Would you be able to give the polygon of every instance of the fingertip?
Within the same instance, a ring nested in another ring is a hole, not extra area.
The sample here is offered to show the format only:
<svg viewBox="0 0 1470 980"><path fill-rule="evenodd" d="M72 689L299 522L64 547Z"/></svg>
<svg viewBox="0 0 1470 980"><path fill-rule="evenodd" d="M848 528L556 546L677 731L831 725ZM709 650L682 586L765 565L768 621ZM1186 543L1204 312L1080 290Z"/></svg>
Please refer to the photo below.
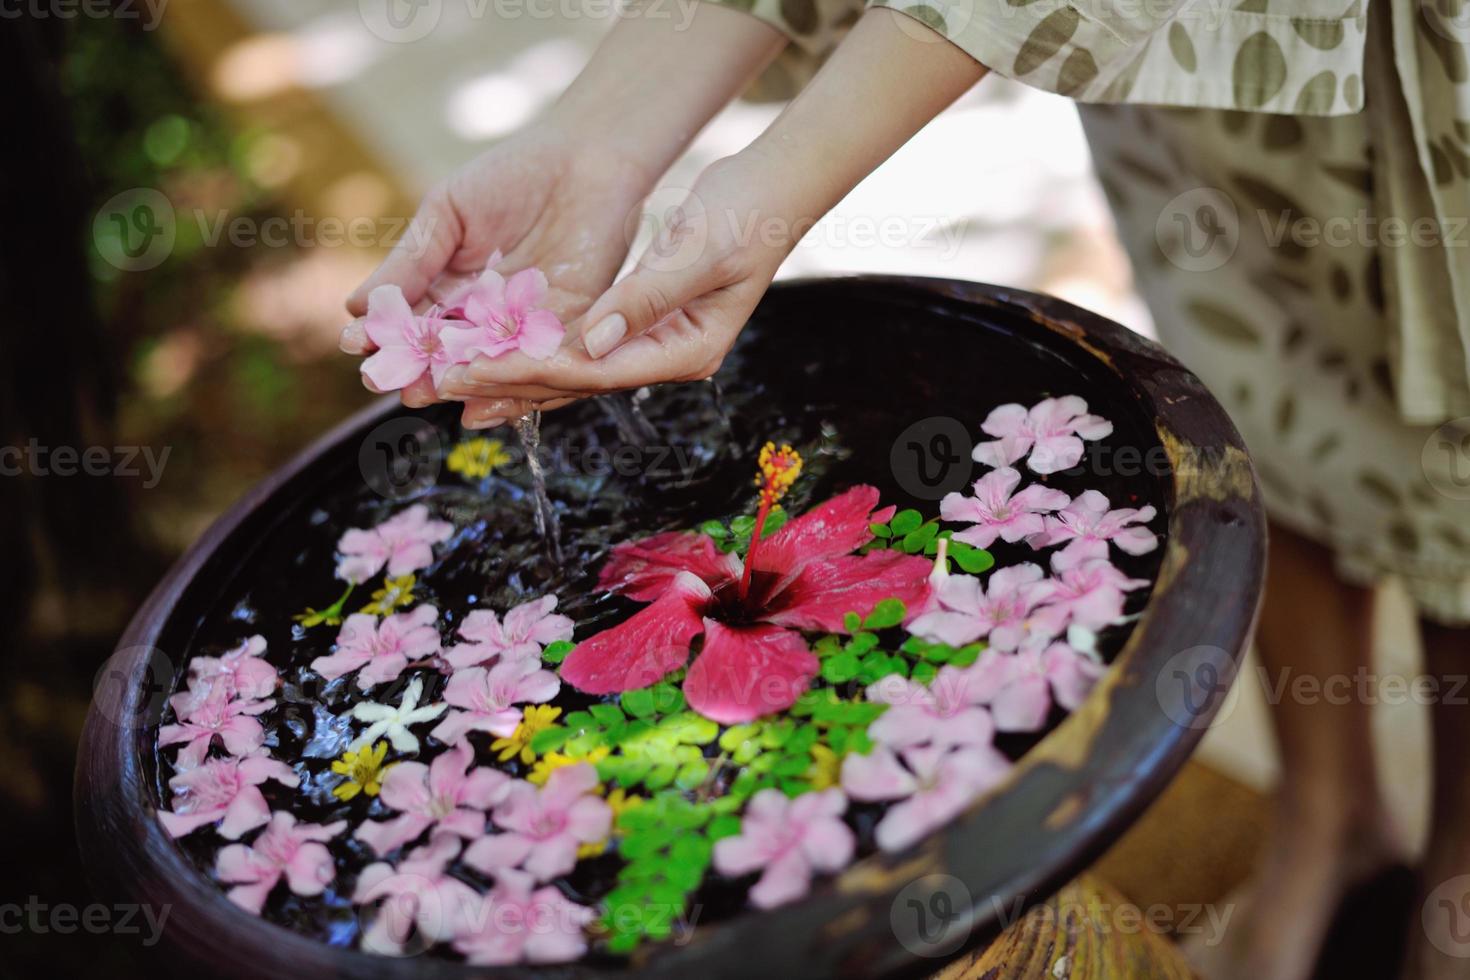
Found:
<svg viewBox="0 0 1470 980"><path fill-rule="evenodd" d="M364 321L357 319L344 326L339 336L339 348L342 352L353 355L360 355L368 353L371 348L371 343L366 333Z"/></svg>
<svg viewBox="0 0 1470 980"><path fill-rule="evenodd" d="M582 342L588 356L595 360L605 356L619 346L626 337L628 330L628 323L623 314L615 312L600 319L582 335Z"/></svg>

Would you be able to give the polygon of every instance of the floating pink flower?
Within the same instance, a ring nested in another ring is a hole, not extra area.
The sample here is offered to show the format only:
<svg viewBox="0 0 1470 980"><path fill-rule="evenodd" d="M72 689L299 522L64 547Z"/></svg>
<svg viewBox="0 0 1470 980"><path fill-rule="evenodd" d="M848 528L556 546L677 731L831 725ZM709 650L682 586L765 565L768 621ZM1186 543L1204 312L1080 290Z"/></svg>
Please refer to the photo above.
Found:
<svg viewBox="0 0 1470 980"><path fill-rule="evenodd" d="M599 782L595 768L585 762L554 769L540 789L528 782L515 781L492 813L493 822L505 832L477 839L465 852L465 863L487 875L496 875L508 868L522 868L540 881L548 881L573 869L580 845L602 842L611 830L612 812L607 803L593 793Z"/></svg>
<svg viewBox="0 0 1470 980"><path fill-rule="evenodd" d="M845 633L844 614L868 612L882 599L896 597L915 610L928 600L930 561L886 549L859 556L849 554L871 539L870 523L887 519L891 508L876 513L878 490L860 485L798 516L764 540L760 515L744 567L703 534L671 532L616 547L599 580L602 587L651 604L623 623L581 642L565 661L561 673L575 688L593 694L639 689L686 664L693 639L703 634L703 647L685 679L684 692L690 707L712 720L733 725L791 706L819 668L799 630ZM770 509L763 499L761 515Z"/></svg>
<svg viewBox="0 0 1470 980"><path fill-rule="evenodd" d="M1110 541L1127 554L1142 555L1155 550L1158 545L1157 535L1143 526L1154 519L1157 513L1154 507L1112 509L1106 496L1095 490L1087 490L1055 515L1045 517L1045 529L1029 541L1034 547L1043 548L1067 542L1066 547L1052 559L1053 568L1059 571L1089 559L1108 557L1106 543Z"/></svg>
<svg viewBox="0 0 1470 980"><path fill-rule="evenodd" d="M182 769L192 768L202 762L217 737L229 755L242 757L254 754L264 743L264 729L255 716L273 707L274 700L247 701L229 697L224 688L216 688L201 702L196 702L188 691L169 698L178 716L178 722L160 727L158 742L160 747L183 743L177 758L177 766ZM179 714L180 706L187 708L187 713Z"/></svg>
<svg viewBox="0 0 1470 980"><path fill-rule="evenodd" d="M530 874L502 869L496 876L496 885L469 911L452 944L471 965L493 966L520 963L542 964L567 962L580 958L587 950L585 927L597 919L596 910L568 901L554 885L534 890L534 879Z"/></svg>
<svg viewBox="0 0 1470 980"><path fill-rule="evenodd" d="M245 832L268 823L270 811L259 786L269 778L289 787L299 786L299 778L288 765L263 755L246 758L229 758L209 760L175 775L168 782L173 795L171 811L158 811L159 819L171 837L180 837L208 824L217 823L220 836L235 841Z"/></svg>
<svg viewBox="0 0 1470 980"><path fill-rule="evenodd" d="M973 527L954 534L954 539L982 548L989 548L998 537L1013 543L1042 531L1044 527L1042 515L1066 506L1071 500L1066 493L1037 484L1028 487L1018 493L1014 492L1021 479L1021 474L1013 468L1003 467L986 474L973 484L973 497L951 492L941 500L941 517L947 521L973 523Z"/></svg>
<svg viewBox="0 0 1470 980"><path fill-rule="evenodd" d="M546 276L537 268L526 268L512 275L508 281L497 270L487 267L478 279L464 287L446 302L445 315L464 319L469 325L456 325L445 330L446 340L453 348L461 361L469 361L478 356L495 357L516 350L535 360L546 360L559 348L565 333L564 326L555 314L544 308L549 291Z"/></svg>
<svg viewBox="0 0 1470 980"><path fill-rule="evenodd" d="M330 655L316 658L310 664L311 668L329 681L358 670L356 684L361 691L394 680L414 661L437 654L440 649L440 636L434 625L439 612L433 605L421 605L408 612L388 616L379 623L373 615L359 613L348 616L336 640L336 651Z"/></svg>
<svg viewBox="0 0 1470 980"><path fill-rule="evenodd" d="M459 630L459 636L471 642L450 648L445 652L445 660L455 669L478 665L498 656L502 661L525 658L539 661L544 645L572 639L574 623L567 617L553 612L557 604L556 595L547 595L540 598L523 603L507 611L502 622L493 610L475 610L467 615Z"/></svg>
<svg viewBox="0 0 1470 980"><path fill-rule="evenodd" d="M721 839L714 846L713 862L716 869L726 876L739 876L761 870L761 878L749 891L750 903L759 908L771 908L794 901L808 892L813 872L835 873L852 861L855 845L854 834L841 818L847 807L846 796L838 789L806 793L791 800L778 789L763 789L752 797L743 815L740 835Z"/></svg>
<svg viewBox="0 0 1470 980"><path fill-rule="evenodd" d="M223 686L230 696L253 700L267 697L273 694L278 682L277 669L262 658L267 645L263 636L255 635L243 641L240 645L219 657L198 656L189 663L192 683L206 684L211 687Z"/></svg>
<svg viewBox="0 0 1470 980"><path fill-rule="evenodd" d="M486 731L498 737L510 737L520 723L523 711L515 705L527 703L541 704L551 700L560 691L560 683L555 674L542 668L538 659L507 659L490 668L473 667L456 672L447 683L443 695L447 704L464 710L450 712L430 734L445 743L457 741L471 731Z"/></svg>
<svg viewBox="0 0 1470 980"><path fill-rule="evenodd" d="M951 752L939 747L912 747L899 755L881 744L866 755L853 753L844 758L841 775L843 788L852 799L872 802L902 800L889 808L874 830L877 846L886 851L901 851L950 821L1006 774L1010 767L1009 761L991 746L971 746Z"/></svg>
<svg viewBox="0 0 1470 980"><path fill-rule="evenodd" d="M1100 662L1079 652L1064 642L1057 642L1043 649L1032 649L1009 655L988 649L971 668L976 694L989 703L996 730L1029 732L1042 729L1054 701L1069 711L1078 707L1106 669Z"/></svg>
<svg viewBox="0 0 1470 980"><path fill-rule="evenodd" d="M294 894L305 897L318 895L334 880L335 872L332 856L323 842L339 834L348 825L343 820L328 825L299 824L290 812L278 811L272 815L266 828L250 845L232 844L219 851L216 864L216 874L222 882L235 885L226 896L245 910L258 915L268 895L283 877Z"/></svg>
<svg viewBox="0 0 1470 980"><path fill-rule="evenodd" d="M364 328L368 337L379 349L363 361L360 371L378 391L392 391L407 387L428 371L436 386L450 367L464 359L461 351L446 342L446 328L452 327L452 321L436 315L419 316L414 314L400 288L395 285L381 285L370 291Z"/></svg>
<svg viewBox="0 0 1470 980"><path fill-rule="evenodd" d="M1011 652L1023 646L1040 646L1061 633L1066 626L1066 610L1042 605L1051 591L1040 567L1031 563L1023 563L993 571L984 589L977 577L966 575L945 576L937 592L939 608L925 613L909 624L909 632L929 640L959 647L986 637L991 648Z"/></svg>
<svg viewBox="0 0 1470 980"><path fill-rule="evenodd" d="M1080 462L1084 449L1083 440L1103 439L1113 432L1112 423L1096 415L1088 414L1085 400L1077 396L1044 399L1028 410L1020 404L1005 404L994 409L982 424L981 429L996 440L977 444L972 455L977 462L996 467L1009 466L1026 457L1028 468L1039 474L1049 474L1069 469Z"/></svg>
<svg viewBox="0 0 1470 980"><path fill-rule="evenodd" d="M867 698L871 702L891 705L868 729L868 735L874 740L895 749L930 743L943 746L988 745L993 741L994 728L987 710L980 706L982 693L964 669L945 665L928 686L896 674L882 679L867 688Z"/></svg>
<svg viewBox="0 0 1470 980"><path fill-rule="evenodd" d="M458 854L462 843L453 835L435 833L427 845L414 849L395 867L385 862L369 864L359 875L352 902L364 906L382 902L377 914L363 933L362 949L382 955L401 955L414 930L425 943L450 941L472 918L481 896L469 885L447 873L447 866Z"/></svg>
<svg viewBox="0 0 1470 980"><path fill-rule="evenodd" d="M379 799L389 808L400 812L399 816L386 821L362 823L353 834L380 856L417 837L430 827L465 838L475 839L485 832L485 811L506 797L511 778L504 773L487 767L470 768L474 754L467 742L461 741L427 765L417 762L398 762L389 767L383 780Z"/></svg>
<svg viewBox="0 0 1470 980"><path fill-rule="evenodd" d="M453 525L447 522L430 520L427 507L417 503L371 529L350 529L342 535L337 548L340 558L336 574L339 579L357 584L367 581L386 566L389 576L402 576L428 566L433 560L432 546L447 540L453 533Z"/></svg>
<svg viewBox="0 0 1470 980"><path fill-rule="evenodd" d="M1090 630L1097 630L1120 620L1125 603L1125 592L1148 586L1148 580L1130 578L1104 558L1083 560L1075 564L1062 563L1055 577L1049 581L1049 590L1045 600L1048 604L1065 610L1069 621Z"/></svg>

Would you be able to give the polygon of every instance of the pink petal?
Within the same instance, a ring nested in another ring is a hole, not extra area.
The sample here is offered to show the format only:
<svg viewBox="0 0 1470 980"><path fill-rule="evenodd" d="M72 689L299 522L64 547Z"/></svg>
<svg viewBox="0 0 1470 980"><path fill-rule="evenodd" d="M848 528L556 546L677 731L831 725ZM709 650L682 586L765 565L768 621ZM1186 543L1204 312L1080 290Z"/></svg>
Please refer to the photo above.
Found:
<svg viewBox="0 0 1470 980"><path fill-rule="evenodd" d="M898 799L913 793L917 787L917 781L900 763L893 751L880 745L866 755L854 753L847 756L843 761L841 772L841 784L847 794L855 799L868 802Z"/></svg>
<svg viewBox="0 0 1470 980"><path fill-rule="evenodd" d="M300 896L314 896L322 893L335 876L334 864L330 853L324 844L313 842L302 845L284 869L290 891Z"/></svg>
<svg viewBox="0 0 1470 980"><path fill-rule="evenodd" d="M364 330L370 340L381 349L405 345L406 335L413 329L414 315L400 288L394 285L381 285L371 291L368 298L368 311L364 321Z"/></svg>
<svg viewBox="0 0 1470 980"><path fill-rule="evenodd" d="M1043 725L1052 705L1048 684L1042 676L1032 673L1015 680L1000 691L991 704L991 710L996 729L1000 731L1016 731L1025 732L1038 731Z"/></svg>
<svg viewBox="0 0 1470 980"><path fill-rule="evenodd" d="M638 541L622 544L614 548L599 577L598 586L639 601L654 601L668 591L677 575L682 572L692 573L712 589L738 580L742 569L736 556L722 553L708 536L686 532L665 532Z"/></svg>
<svg viewBox="0 0 1470 980"><path fill-rule="evenodd" d="M970 614L944 611L934 611L922 615L913 620L908 627L909 632L928 640L958 647L974 642L986 634L985 623L975 615Z"/></svg>
<svg viewBox="0 0 1470 980"><path fill-rule="evenodd" d="M360 372L380 391L394 391L408 387L425 373L426 362L408 347L383 347L361 363Z"/></svg>
<svg viewBox="0 0 1470 980"><path fill-rule="evenodd" d="M532 874L539 881L549 881L571 871L575 865L579 842L570 834L562 834L552 838L538 841L523 864L524 869Z"/></svg>
<svg viewBox="0 0 1470 980"><path fill-rule="evenodd" d="M484 811L497 804L503 799L511 781L510 777L501 771L485 767L476 767L468 773L461 791L461 799L464 805Z"/></svg>
<svg viewBox="0 0 1470 980"><path fill-rule="evenodd" d="M1080 439L1071 435L1055 435L1041 438L1035 443L1027 460L1027 467L1034 472L1043 475L1064 471L1078 465L1084 452L1084 445Z"/></svg>
<svg viewBox="0 0 1470 980"><path fill-rule="evenodd" d="M434 799L457 799L461 788L465 781L465 771L473 758L473 751L467 742L461 740L433 760L428 769L427 778L428 793ZM384 791L388 788L385 780Z"/></svg>
<svg viewBox="0 0 1470 980"><path fill-rule="evenodd" d="M704 619L705 645L687 674L683 689L690 706L701 715L724 724L737 724L790 707L805 690L820 665L799 633L772 625L732 628L711 619Z"/></svg>
<svg viewBox="0 0 1470 980"><path fill-rule="evenodd" d="M387 821L364 821L354 833L355 837L365 843L377 856L382 856L416 838L433 823L432 818L416 813L406 813Z"/></svg>
<svg viewBox="0 0 1470 980"><path fill-rule="evenodd" d="M170 836L175 838L184 836L203 826L214 823L220 819L220 814L213 810L184 814L167 811L158 811L158 816L165 830Z"/></svg>
<svg viewBox="0 0 1470 980"><path fill-rule="evenodd" d="M1155 550L1158 546L1158 538L1154 533L1142 527L1130 527L1119 531L1112 539L1113 543L1126 553L1132 555L1141 555Z"/></svg>
<svg viewBox="0 0 1470 980"><path fill-rule="evenodd" d="M493 875L500 870L519 866L532 851L534 843L530 838L514 833L503 833L482 837L472 843L463 856L464 863L483 874Z"/></svg>
<svg viewBox="0 0 1470 980"><path fill-rule="evenodd" d="M760 879L748 894L751 904L757 908L769 909L792 902L806 894L810 889L811 867L799 848L790 848L767 867Z"/></svg>
<svg viewBox="0 0 1470 980"><path fill-rule="evenodd" d="M982 431L994 437L1003 437L1016 434L1022 431L1028 419L1027 409L1019 404L1011 403L999 406L991 411L981 425Z"/></svg>
<svg viewBox="0 0 1470 980"><path fill-rule="evenodd" d="M757 554L756 570L772 572L784 579L790 578L806 564L828 558L847 555L873 538L869 528L880 493L875 487L859 484L792 519L762 544Z"/></svg>
<svg viewBox="0 0 1470 980"><path fill-rule="evenodd" d="M226 894L227 898L241 908L253 914L259 915L269 894L279 879L279 874L253 883L239 885L228 890Z"/></svg>
<svg viewBox="0 0 1470 980"><path fill-rule="evenodd" d="M427 808L430 798L427 782L430 769L421 762L409 761L395 764L387 770L382 782L380 798L385 805L396 811L417 812Z"/></svg>
<svg viewBox="0 0 1470 980"><path fill-rule="evenodd" d="M758 869L765 864L769 853L766 843L753 835L742 834L724 838L716 842L713 853L713 860L715 867L721 874L732 877L742 876Z"/></svg>
<svg viewBox="0 0 1470 980"><path fill-rule="evenodd" d="M505 284L505 304L513 314L520 315L537 308L545 303L549 290L546 275L539 269L532 266L514 273Z"/></svg>
<svg viewBox="0 0 1470 980"><path fill-rule="evenodd" d="M613 693L647 686L687 663L690 641L703 630L702 613L712 597L709 586L691 573L680 572L670 587L657 600L622 623L579 643L567 657L561 669L562 678L584 693Z"/></svg>
<svg viewBox="0 0 1470 980"><path fill-rule="evenodd" d="M218 829L219 834L226 839L235 840L248 831L266 824L270 821L270 809L260 790L254 786L245 786L239 793L227 809Z"/></svg>
<svg viewBox="0 0 1470 980"><path fill-rule="evenodd" d="M933 563L923 558L884 549L860 556L844 556L806 563L794 580L781 592L770 599L767 613L762 617L766 622L807 630L846 632L843 621L846 613L853 611L865 616L882 599L898 598L910 609L919 608L928 598L930 589L929 578Z"/></svg>
<svg viewBox="0 0 1470 980"><path fill-rule="evenodd" d="M545 360L557 352L565 335L565 328L556 315L547 310L537 310L524 315L521 320L521 327L518 335L520 351L533 360Z"/></svg>

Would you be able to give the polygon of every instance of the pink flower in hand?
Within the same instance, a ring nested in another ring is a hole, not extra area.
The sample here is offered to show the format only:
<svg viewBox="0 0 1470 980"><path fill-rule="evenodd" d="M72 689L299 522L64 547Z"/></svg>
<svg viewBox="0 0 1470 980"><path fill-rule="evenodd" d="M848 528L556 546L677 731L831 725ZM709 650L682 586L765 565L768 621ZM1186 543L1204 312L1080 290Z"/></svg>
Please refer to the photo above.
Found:
<svg viewBox="0 0 1470 980"><path fill-rule="evenodd" d="M526 658L539 662L543 647L548 644L571 639L574 625L568 617L553 612L557 604L556 595L548 595L523 603L509 610L502 621L493 610L476 610L468 614L459 630L459 636L471 642L448 649L444 659L454 668L477 666L497 656L503 661Z"/></svg>
<svg viewBox="0 0 1470 980"><path fill-rule="evenodd" d="M1000 406L992 411L980 428L996 439L975 445L972 455L977 462L995 467L1009 466L1022 458L1027 458L1027 465L1034 473L1047 474L1067 470L1080 462L1084 449L1083 440L1103 439L1113 432L1112 423L1095 415L1088 414L1086 401L1076 395L1045 399L1029 409L1015 403Z"/></svg>
<svg viewBox="0 0 1470 980"><path fill-rule="evenodd" d="M497 872L495 885L472 910L455 937L453 945L473 965L507 965L523 962L535 964L568 962L579 958L588 950L584 928L597 918L596 910L568 901L554 885L533 890L534 880L530 874L507 869Z"/></svg>
<svg viewBox="0 0 1470 980"><path fill-rule="evenodd" d="M222 882L236 885L228 891L227 897L245 910L258 915L269 893L283 877L294 894L305 897L319 895L334 878L335 870L331 855L322 842L336 836L347 826L346 821L338 821L329 825L299 824L290 812L276 811L266 828L251 845L231 844L220 851L216 862L216 874Z"/></svg>
<svg viewBox="0 0 1470 980"><path fill-rule="evenodd" d="M762 877L749 892L750 903L759 908L771 908L791 902L808 893L813 872L835 873L851 862L856 844L853 833L841 818L848 804L843 792L837 789L806 793L791 800L778 789L763 789L752 797L742 818L741 834L719 840L713 850L714 867L726 876L739 876L762 870Z"/></svg>
<svg viewBox="0 0 1470 980"><path fill-rule="evenodd" d="M896 674L882 679L867 688L867 699L872 702L891 705L868 729L868 735L874 740L895 749L929 743L945 746L990 745L993 739L993 726L987 710L980 706L982 693L965 670L947 665L940 669L933 681L927 686Z"/></svg>
<svg viewBox="0 0 1470 980"><path fill-rule="evenodd" d="M1125 601L1125 592L1150 585L1148 580L1130 578L1109 561L1103 559L1085 559L1076 564L1062 564L1054 578L1049 581L1050 590L1045 600L1048 604L1065 610L1071 623L1096 631L1121 619ZM1060 551L1054 558L1054 564L1061 555Z"/></svg>
<svg viewBox="0 0 1470 980"><path fill-rule="evenodd" d="M433 560L432 546L447 540L453 533L453 525L447 522L430 520L427 507L417 503L371 529L350 529L342 535L337 548L340 558L336 573L338 578L358 585L375 575L386 566L389 576L402 576L428 566Z"/></svg>
<svg viewBox="0 0 1470 980"><path fill-rule="evenodd" d="M939 747L916 747L905 750L900 757L886 746L878 745L868 755L850 754L844 759L841 778L843 788L851 798L864 801L902 800L887 811L875 829L876 843L885 851L901 851L950 821L1006 774L1011 763L991 746L971 746L951 752Z"/></svg>
<svg viewBox="0 0 1470 980"><path fill-rule="evenodd" d="M361 943L363 950L381 955L401 955L413 931L426 943L448 941L473 920L481 898L470 885L446 873L447 864L458 855L461 843L453 834L435 833L427 845L414 849L395 867L385 862L370 863L360 874L352 900L355 905L367 906L379 901L383 903L373 920L364 931Z"/></svg>
<svg viewBox="0 0 1470 980"><path fill-rule="evenodd" d="M1053 570L1061 571L1086 560L1107 557L1107 542L1111 541L1124 552L1131 555L1143 555L1158 547L1158 536L1143 526L1156 517L1155 507L1111 509L1106 495L1094 490L1087 490L1055 515L1045 517L1045 529L1029 541L1034 547L1043 548L1067 542L1067 546L1052 559Z"/></svg>
<svg viewBox="0 0 1470 980"><path fill-rule="evenodd" d="M1043 728L1053 702L1074 711L1106 669L1101 663L1079 652L1064 642L1057 642L1043 649L1032 649L1009 655L988 649L970 669L977 694L989 703L996 730L1007 732L1032 732Z"/></svg>
<svg viewBox="0 0 1470 980"><path fill-rule="evenodd" d="M1027 487L1019 493L1014 493L1022 475L1011 467L1002 467L983 476L973 484L973 496L968 497L956 492L949 493L941 500L941 516L945 521L971 522L974 526L952 536L957 540L982 548L989 548L998 537L1013 543L1042 531L1044 526L1042 514L1053 512L1069 503L1071 499L1066 493L1037 484Z"/></svg>
<svg viewBox="0 0 1470 980"><path fill-rule="evenodd" d="M454 326L445 330L445 339L455 350L460 361L469 361L480 355L491 358L516 350L535 360L546 360L559 348L565 333L564 326L555 314L543 308L549 292L547 278L539 269L527 268L512 275L508 281L498 272L488 266L476 281L464 287L446 303L445 315L461 318L469 323L468 327Z"/></svg>
<svg viewBox="0 0 1470 980"><path fill-rule="evenodd" d="M1066 625L1066 610L1042 605L1050 591L1040 567L1031 563L1022 563L993 571L984 590L977 577L966 575L949 575L944 578L937 592L939 607L916 618L908 627L910 632L925 639L958 647L988 637L990 648L1011 652L1023 646L1042 645L1061 633Z"/></svg>
<svg viewBox="0 0 1470 980"><path fill-rule="evenodd" d="M396 679L412 661L432 656L440 651L440 636L434 625L439 613L433 605L421 605L408 612L388 616L379 623L373 615L358 613L347 617L337 638L335 653L313 659L310 666L324 678L331 680L361 669L355 681L360 691Z"/></svg>
<svg viewBox="0 0 1470 980"><path fill-rule="evenodd" d="M243 641L235 648L219 657L196 656L190 663L191 682L216 686L223 685L230 696L251 700L268 697L274 693L278 680L277 669L263 659L267 641L261 635L254 635Z"/></svg>
<svg viewBox="0 0 1470 980"><path fill-rule="evenodd" d="M506 797L511 777L500 771L485 767L470 768L474 755L467 742L461 741L427 765L417 762L399 762L389 767L381 785L380 799L389 808L400 812L400 816L387 821L365 822L353 834L380 856L417 837L430 827L465 838L477 838L485 832L485 811Z"/></svg>
<svg viewBox="0 0 1470 980"><path fill-rule="evenodd" d="M555 674L541 668L539 659L506 659L492 668L474 667L458 671L448 681L443 696L447 703L462 710L449 713L430 734L445 743L457 741L471 731L486 731L498 737L510 737L520 723L523 711L514 705L526 703L546 703L560 691L560 683Z"/></svg>
<svg viewBox="0 0 1470 980"><path fill-rule="evenodd" d="M158 817L171 837L183 836L207 824L218 823L218 833L226 839L235 840L248 831L267 823L271 812L258 786L269 778L289 787L299 786L299 778L288 765L263 755L246 758L227 758L210 760L176 775L168 781L173 794L172 811L159 811Z"/></svg>
<svg viewBox="0 0 1470 980"><path fill-rule="evenodd" d="M540 790L528 782L513 782L504 799L492 813L493 822L506 832L481 838L470 845L463 860L472 867L486 875L498 875L503 869L522 867L539 881L548 881L573 869L580 845L603 841L611 829L612 811L606 802L592 793L599 782L595 768L586 762L555 769Z"/></svg>
<svg viewBox="0 0 1470 980"><path fill-rule="evenodd" d="M228 754L241 757L253 755L263 744L265 730L255 717L274 706L274 700L247 701L230 698L224 688L216 688L201 702L196 702L191 692L182 692L169 699L178 717L177 723L161 726L157 745L161 747L183 743L175 764L182 769L192 768L202 762L215 738L222 742ZM179 713L181 707L188 708L187 713Z"/></svg>
<svg viewBox="0 0 1470 980"><path fill-rule="evenodd" d="M436 385L451 366L457 363L459 352L446 344L446 334L451 322L438 316L417 316L412 312L399 286L382 284L371 291L364 325L365 333L379 349L362 363L360 371L378 391L399 390L410 385L427 371Z"/></svg>

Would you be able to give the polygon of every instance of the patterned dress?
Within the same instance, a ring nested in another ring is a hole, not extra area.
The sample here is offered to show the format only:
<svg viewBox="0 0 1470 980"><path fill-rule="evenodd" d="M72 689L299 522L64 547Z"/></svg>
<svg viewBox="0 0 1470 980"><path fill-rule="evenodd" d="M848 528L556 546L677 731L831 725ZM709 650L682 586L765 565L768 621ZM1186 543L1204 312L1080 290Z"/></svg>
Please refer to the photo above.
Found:
<svg viewBox="0 0 1470 980"><path fill-rule="evenodd" d="M1078 100L1096 165L1136 275L1166 346L1204 379L1231 414L1252 450L1272 518L1333 547L1342 576L1364 584L1399 575L1424 616L1453 626L1470 623L1470 85L1470 0L1136 0L872 0L928 25L994 71ZM806 81L862 11L858 0L715 0L748 11L786 32L795 42L757 85L756 96L787 97Z"/></svg>

